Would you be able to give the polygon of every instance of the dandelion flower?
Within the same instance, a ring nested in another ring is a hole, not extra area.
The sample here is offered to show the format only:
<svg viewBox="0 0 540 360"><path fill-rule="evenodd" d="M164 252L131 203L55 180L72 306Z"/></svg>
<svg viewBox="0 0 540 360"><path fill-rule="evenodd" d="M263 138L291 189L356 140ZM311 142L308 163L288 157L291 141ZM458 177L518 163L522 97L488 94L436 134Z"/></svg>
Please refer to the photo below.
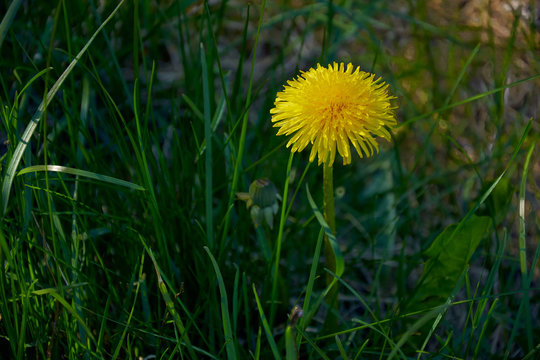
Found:
<svg viewBox="0 0 540 360"><path fill-rule="evenodd" d="M378 135L390 141L390 134L387 128L397 125L390 100L396 98L388 95L387 86L380 78L375 79L375 75L360 70L349 63L345 69L344 63L335 63L325 68L319 64L286 84L284 90L278 93L274 105L270 112L275 127L279 127L278 135L292 135L287 145L294 152L304 150L308 144L312 145L309 160L313 161L318 155L318 164L326 163L328 167L333 165L337 151L343 158L344 165L351 164L351 142L360 157L369 156L378 151L378 145L375 139Z"/></svg>

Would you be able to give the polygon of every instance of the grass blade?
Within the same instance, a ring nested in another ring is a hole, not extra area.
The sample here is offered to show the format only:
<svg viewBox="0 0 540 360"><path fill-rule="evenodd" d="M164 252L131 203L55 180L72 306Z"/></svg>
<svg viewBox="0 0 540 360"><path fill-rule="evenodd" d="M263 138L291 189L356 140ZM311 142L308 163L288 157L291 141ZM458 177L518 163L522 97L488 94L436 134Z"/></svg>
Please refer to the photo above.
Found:
<svg viewBox="0 0 540 360"><path fill-rule="evenodd" d="M234 343L234 338L231 325L229 313L228 301L227 294L224 281L220 270L218 265L209 248L205 246L204 249L207 253L211 261L215 271L220 291L221 299L220 303L221 305L221 310L223 327L225 339L225 342L228 359L238 359L237 355L236 350Z"/></svg>
<svg viewBox="0 0 540 360"><path fill-rule="evenodd" d="M208 81L208 72L204 47L202 43L200 45L200 52L202 71L204 110L204 127L206 148L205 153L205 193L206 227L206 233L207 245L211 248L213 248L214 241L213 228L213 193L212 148L212 133L211 124L210 93Z"/></svg>
<svg viewBox="0 0 540 360"><path fill-rule="evenodd" d="M492 316L492 314L495 308L498 303L499 298L495 298L490 308L486 317L486 319L482 327L474 352L473 358L477 360L478 353L480 349L480 347L483 342L481 341L483 338L487 328L488 328L489 320Z"/></svg>
<svg viewBox="0 0 540 360"><path fill-rule="evenodd" d="M522 279L522 299L515 319L510 337L505 354L505 360L509 355L518 329L521 325L521 317L522 313L529 314L530 300L529 293L530 287L530 283L527 271L526 246L525 215L525 196L526 182L530 161L535 146L534 142L529 148L525 162L520 186L519 199L519 228L520 268ZM525 325L528 349L532 350L532 329L531 318L529 315L525 315ZM533 267L530 272L534 271Z"/></svg>
<svg viewBox="0 0 540 360"><path fill-rule="evenodd" d="M522 283L523 295L522 302L524 302L524 313L529 314L530 299L529 292L530 288L527 279L528 275L527 270L526 241L525 210L525 200L527 177L529 170L530 161L535 147L535 142L529 148L524 165L519 194L519 237L520 259L520 267L522 278ZM527 342L529 350L531 350L533 346L531 316L525 316L525 325L527 337Z"/></svg>
<svg viewBox="0 0 540 360"><path fill-rule="evenodd" d="M297 360L297 355L298 357L294 336L294 332L292 327L289 323L286 328L285 333L286 355L286 360Z"/></svg>
<svg viewBox="0 0 540 360"><path fill-rule="evenodd" d="M112 177L84 170L67 167L56 165L35 165L20 170L17 174L17 176L26 174L28 173L45 171L52 172L56 172L68 174L100 181L108 183L114 185L119 186L126 187L132 190L144 191L146 189L141 186L127 181Z"/></svg>
<svg viewBox="0 0 540 360"><path fill-rule="evenodd" d="M336 336L334 337L340 353L341 357L345 360L349 360L349 358L347 354L346 353L345 348L344 348L342 343L338 335L334 335Z"/></svg>
<svg viewBox="0 0 540 360"><path fill-rule="evenodd" d="M277 239L276 244L276 248L274 256L275 261L274 264L272 282L271 302L270 319L270 323L273 324L276 308L277 284L279 283L278 279L279 273L279 265L281 253L281 247L283 239L283 235L284 227L286 220L286 212L288 193L290 174L294 154L295 153L291 152L289 157L288 166L287 164L286 174L282 199L282 206L279 226Z"/></svg>
<svg viewBox="0 0 540 360"><path fill-rule="evenodd" d="M254 283L253 286L253 290L259 313L266 336L275 359L281 360L281 357L278 350L277 345L274 339L269 325L261 304Z"/></svg>
<svg viewBox="0 0 540 360"><path fill-rule="evenodd" d="M22 0L16 0L12 1L0 24L0 49L1 49L3 41L8 30L11 25L22 2Z"/></svg>
<svg viewBox="0 0 540 360"><path fill-rule="evenodd" d="M320 254L322 245L323 235L324 233L322 228L319 233L311 267L308 282L306 289L305 297L303 307L305 316L300 319L300 326L302 330L305 330L311 318L307 315L313 311L310 308L311 297L313 290L313 285L315 280L317 267L319 262ZM300 334L298 334L296 340L299 345L300 343Z"/></svg>

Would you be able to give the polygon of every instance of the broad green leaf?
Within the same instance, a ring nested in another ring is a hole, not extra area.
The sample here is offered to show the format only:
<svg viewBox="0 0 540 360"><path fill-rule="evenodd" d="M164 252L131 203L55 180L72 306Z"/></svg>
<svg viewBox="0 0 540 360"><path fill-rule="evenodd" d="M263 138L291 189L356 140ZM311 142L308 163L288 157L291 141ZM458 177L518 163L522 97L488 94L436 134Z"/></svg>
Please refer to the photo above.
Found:
<svg viewBox="0 0 540 360"><path fill-rule="evenodd" d="M496 185L490 195L486 200L485 204L481 207L477 213L480 215L493 216L493 220L495 221L495 225L499 224L503 220L504 220L509 210L513 196L516 191L515 185L514 187L508 178L502 178ZM489 186L492 186L490 182ZM480 192L484 194L484 191Z"/></svg>
<svg viewBox="0 0 540 360"><path fill-rule="evenodd" d="M414 299L413 307L417 308L420 303L429 300L443 301L449 296L456 285L460 276L468 265L469 261L471 257L483 238L487 233L491 224L491 218L484 216L477 216L473 214L461 224L453 224L447 227L434 241L425 253L429 258L424 267ZM430 304L423 303L423 306L429 306Z"/></svg>

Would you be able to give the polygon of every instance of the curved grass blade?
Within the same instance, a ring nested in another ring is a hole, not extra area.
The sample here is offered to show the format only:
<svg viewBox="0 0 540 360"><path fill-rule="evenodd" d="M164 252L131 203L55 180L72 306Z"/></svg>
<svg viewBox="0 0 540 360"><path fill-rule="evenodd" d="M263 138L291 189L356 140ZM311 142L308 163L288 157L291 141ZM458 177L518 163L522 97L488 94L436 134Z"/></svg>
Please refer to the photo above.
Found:
<svg viewBox="0 0 540 360"><path fill-rule="evenodd" d="M354 359L355 360L359 359L364 349L367 345L369 341L369 338L364 341L364 342L360 347L358 350L356 355Z"/></svg>
<svg viewBox="0 0 540 360"><path fill-rule="evenodd" d="M253 286L253 290L255 297L260 316L265 333L271 349L275 359L281 360L281 357L277 348L277 345L274 339L269 325L266 317L263 310L254 283Z"/></svg>
<svg viewBox="0 0 540 360"><path fill-rule="evenodd" d="M211 261L215 271L220 291L221 299L220 299L223 327L225 338L225 342L227 354L228 359L237 359L236 349L234 345L234 339L230 320L228 303L227 294L224 281L221 272L217 263L214 257L207 246L204 246L204 249L207 253Z"/></svg>
<svg viewBox="0 0 540 360"><path fill-rule="evenodd" d="M314 254L307 285L306 288L304 302L303 306L305 314L306 315L300 319L299 327L304 331L312 318L308 315L312 312L311 305L311 300L316 273L317 267L319 263L320 254L322 246L323 234L323 229L321 229L319 233ZM298 334L296 339L296 343L300 345L301 336Z"/></svg>
<svg viewBox="0 0 540 360"><path fill-rule="evenodd" d="M127 181L112 177L84 170L67 167L56 165L35 165L20 170L17 174L17 176L22 175L29 173L42 171L57 172L78 176L109 183L115 185L126 187L133 190L145 191L145 188L141 186Z"/></svg>
<svg viewBox="0 0 540 360"><path fill-rule="evenodd" d="M98 28L89 40L64 71L47 94L45 98L41 103L26 128L21 138L9 163L2 186L1 195L1 199L2 217L6 212L11 188L17 167L28 144L44 113L51 101L75 66L100 32L122 6L125 0L121 0L116 7L102 24Z"/></svg>

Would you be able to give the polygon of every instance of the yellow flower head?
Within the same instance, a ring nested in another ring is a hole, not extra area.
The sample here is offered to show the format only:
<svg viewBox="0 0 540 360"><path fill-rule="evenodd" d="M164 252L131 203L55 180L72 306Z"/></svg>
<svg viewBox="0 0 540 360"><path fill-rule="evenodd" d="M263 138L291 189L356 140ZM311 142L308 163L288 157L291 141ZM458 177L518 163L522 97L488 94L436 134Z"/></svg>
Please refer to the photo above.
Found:
<svg viewBox="0 0 540 360"><path fill-rule="evenodd" d="M278 93L271 114L274 127L279 127L278 135L288 135L293 134L286 147L292 146L291 152L302 151L310 142L312 146L309 160L313 161L318 153L318 164L326 163L331 167L335 161L336 149L342 157L345 165L351 163L351 154L350 141L360 156L370 156L379 148L374 136L381 136L390 141L390 135L386 127L396 126L396 120L389 100L396 98L388 95L388 85L379 79L375 79L375 75L361 71L349 63L346 68L343 63L335 63L325 68L320 65L305 72L284 86L284 90Z"/></svg>

